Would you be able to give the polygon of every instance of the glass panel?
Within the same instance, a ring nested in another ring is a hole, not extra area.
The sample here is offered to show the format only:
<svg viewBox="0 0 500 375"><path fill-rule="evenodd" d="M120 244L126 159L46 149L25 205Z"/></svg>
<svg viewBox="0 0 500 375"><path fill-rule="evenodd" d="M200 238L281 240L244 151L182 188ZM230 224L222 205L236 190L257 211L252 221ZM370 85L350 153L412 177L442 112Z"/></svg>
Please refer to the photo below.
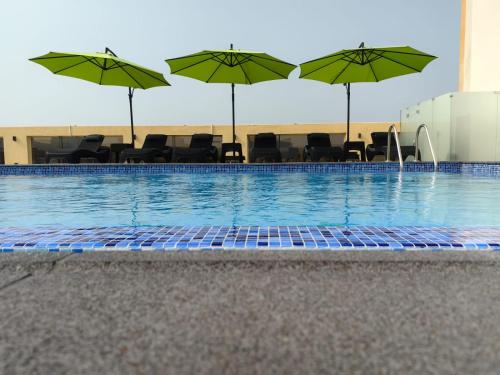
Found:
<svg viewBox="0 0 500 375"><path fill-rule="evenodd" d="M498 101L497 96L493 93L455 93L452 100L451 113L452 142L451 153L452 160L463 161L494 161L496 157L497 135L497 125Z"/></svg>
<svg viewBox="0 0 500 375"><path fill-rule="evenodd" d="M343 147L344 142L346 135L346 133L333 133L331 134L330 135L330 139L332 146L336 146ZM351 140L353 140L352 137Z"/></svg>
<svg viewBox="0 0 500 375"><path fill-rule="evenodd" d="M306 135L278 135L278 146L281 153L283 162L299 162L304 160L304 156L303 154L304 148L307 143L307 139Z"/></svg>
<svg viewBox="0 0 500 375"><path fill-rule="evenodd" d="M434 99L432 124L428 125L434 150L438 161L449 161L451 156L450 153L451 121L451 103L452 97L449 95L444 95ZM418 139L421 144L426 142L425 139Z"/></svg>
<svg viewBox="0 0 500 375"><path fill-rule="evenodd" d="M105 136L102 146L109 147L110 147L111 144L119 144L123 143L123 136Z"/></svg>
<svg viewBox="0 0 500 375"><path fill-rule="evenodd" d="M304 160L304 149L307 144L307 134L294 134L290 135L284 134L276 134L278 146L281 153L283 162L300 162ZM332 146L337 146L342 147L345 139L345 133L330 133L329 135ZM255 135L248 135L248 149L252 150L254 146Z"/></svg>
<svg viewBox="0 0 500 375"><path fill-rule="evenodd" d="M402 112L402 120L401 129L399 136L401 147L406 149L403 154L412 154L405 159L407 160L414 160L414 155L415 137L418 126L425 123L429 128L431 133L433 113L433 101L429 100L409 108ZM422 160L432 160L429 146L425 134L421 133L419 141L419 147L421 154Z"/></svg>
<svg viewBox="0 0 500 375"><path fill-rule="evenodd" d="M446 94L402 111L402 130L414 133L419 124L424 123L428 125L431 134L431 138L438 161L500 161L500 135L498 131L500 124L500 95L495 92L458 92L451 94ZM425 139L425 135L421 135L420 142L424 160L430 160L430 154ZM424 109L432 105L431 115Z"/></svg>
<svg viewBox="0 0 500 375"><path fill-rule="evenodd" d="M255 135L248 135L248 139L247 141L249 153L253 148L254 146L255 136Z"/></svg>
<svg viewBox="0 0 500 375"><path fill-rule="evenodd" d="M167 141L167 145L171 147L189 147L191 136L178 135L174 135L172 136L168 136Z"/></svg>
<svg viewBox="0 0 500 375"><path fill-rule="evenodd" d="M402 146L414 146L417 128L422 124L426 124L429 130L432 144L438 161L446 161L450 160L450 116L451 96L447 94L418 104L401 111L401 127L400 140ZM419 147L423 161L432 161L432 156L424 129L420 132Z"/></svg>
<svg viewBox="0 0 500 375"><path fill-rule="evenodd" d="M218 151L218 155L220 155L221 151L222 143L222 136L216 135L214 135L213 139L213 143L211 144L216 147Z"/></svg>
<svg viewBox="0 0 500 375"><path fill-rule="evenodd" d="M169 135L167 139L167 146L174 147L185 148L189 147L191 139L191 135ZM220 155L221 148L222 142L222 136L218 135L214 135L212 145L216 147Z"/></svg>
<svg viewBox="0 0 500 375"><path fill-rule="evenodd" d="M31 137L32 157L32 164L41 164L45 163L45 158L46 152L58 150L63 148L63 143L61 137Z"/></svg>
<svg viewBox="0 0 500 375"><path fill-rule="evenodd" d="M32 159L33 164L41 164L45 163L45 156L47 152L52 152L60 150L69 151L77 148L84 136L55 136L51 137L43 136L34 136L36 137L31 137ZM115 143L123 143L123 136L105 136L102 146L109 147L110 144Z"/></svg>

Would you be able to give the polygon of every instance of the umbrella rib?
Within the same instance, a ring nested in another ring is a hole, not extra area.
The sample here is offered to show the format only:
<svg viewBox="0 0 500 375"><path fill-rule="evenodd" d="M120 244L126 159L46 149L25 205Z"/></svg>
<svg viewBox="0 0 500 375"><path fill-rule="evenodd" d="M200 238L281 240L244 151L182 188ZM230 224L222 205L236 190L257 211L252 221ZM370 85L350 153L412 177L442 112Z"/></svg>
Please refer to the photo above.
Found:
<svg viewBox="0 0 500 375"><path fill-rule="evenodd" d="M89 62L100 67L99 65L95 63L83 56L80 57L82 57L86 60L82 61L81 61L77 63L70 66L68 66L59 70L53 72L54 74L58 74L64 71L75 67L82 64Z"/></svg>
<svg viewBox="0 0 500 375"><path fill-rule="evenodd" d="M209 83L210 80L216 73L222 65L220 62L216 67L212 73L205 82L208 83Z"/></svg>
<svg viewBox="0 0 500 375"><path fill-rule="evenodd" d="M265 60L290 66L291 67L297 67L297 65L286 62L287 61L280 60L276 58L271 58L263 56L257 55L251 55L249 54L247 55L252 57L250 58L259 58Z"/></svg>
<svg viewBox="0 0 500 375"><path fill-rule="evenodd" d="M244 68L244 63L240 63L240 62L237 55L236 57L236 61L237 60L239 64L238 64L244 75L249 84L252 84L252 82L249 77L247 73ZM250 61L251 60L247 60L246 62Z"/></svg>
<svg viewBox="0 0 500 375"><path fill-rule="evenodd" d="M208 58L201 61L199 61L190 65L184 67L175 71L171 70L171 74L177 74L177 73L182 71L186 69L188 69L192 67L205 62L209 60L213 59L213 55ZM168 62L170 60L167 60L167 64Z"/></svg>
<svg viewBox="0 0 500 375"><path fill-rule="evenodd" d="M411 66L390 58L382 54L378 54L377 52L373 52L378 56L379 56L384 59L386 59L392 62L408 68L416 72L420 72L423 70L420 70Z"/></svg>
<svg viewBox="0 0 500 375"><path fill-rule="evenodd" d="M375 78L376 82L379 82L379 80L376 74L373 66L371 61L369 61L368 64L369 65L373 75Z"/></svg>
<svg viewBox="0 0 500 375"><path fill-rule="evenodd" d="M37 57L29 59L30 61L45 60L55 59L64 58L81 58L82 56L83 55L79 55L65 54L66 55L56 56L45 56Z"/></svg>
<svg viewBox="0 0 500 375"><path fill-rule="evenodd" d="M155 76L151 73L149 69L140 67L130 63L126 63L118 60L110 59L110 60L115 64L111 66L106 68L105 70L112 70L120 68L124 66L131 67L129 68L137 70L140 72L160 82L165 84L170 85L166 80L163 80Z"/></svg>
<svg viewBox="0 0 500 375"><path fill-rule="evenodd" d="M198 53L190 55L183 56L169 59L166 59L167 62L170 61L178 60L183 59L190 57L195 57L208 55L212 55L213 53L213 51L205 51L207 52Z"/></svg>
<svg viewBox="0 0 500 375"><path fill-rule="evenodd" d="M391 50L374 48L375 49L372 49L376 54L377 52L382 53L391 53L407 55L418 56L420 57L437 58L436 56L424 53L407 52L399 51L395 51Z"/></svg>
<svg viewBox="0 0 500 375"><path fill-rule="evenodd" d="M169 84L165 79L163 80L157 77L152 74L147 70L136 66L132 65L129 64L128 66L143 73L144 74L148 75L149 77L154 79L158 81L166 84L169 85Z"/></svg>
<svg viewBox="0 0 500 375"><path fill-rule="evenodd" d="M241 65L251 60L253 58L258 56L248 54L246 53L234 53L234 56L236 60L238 63L237 65ZM241 57L242 60L238 59Z"/></svg>
<svg viewBox="0 0 500 375"><path fill-rule="evenodd" d="M232 67L232 65L231 63L232 59L229 54L222 52L211 52L211 59L220 64L227 65L225 66ZM229 62L226 61L229 59ZM222 54L222 58L221 56Z"/></svg>
<svg viewBox="0 0 500 375"><path fill-rule="evenodd" d="M301 78L305 77L313 73L337 62L347 57L346 54L341 54L343 55L339 55L339 58L333 61L321 66L306 74L300 76L300 78ZM300 65L304 65L310 62L320 61L323 58L318 58L320 59L312 60ZM352 54L352 52L351 52L347 54Z"/></svg>
<svg viewBox="0 0 500 375"><path fill-rule="evenodd" d="M105 69L101 69L100 79L98 84L101 85L102 85L102 82Z"/></svg>
<svg viewBox="0 0 500 375"><path fill-rule="evenodd" d="M353 62L348 62L348 63L338 74L331 82L330 84L334 84L337 79L343 74L352 63Z"/></svg>
<svg viewBox="0 0 500 375"><path fill-rule="evenodd" d="M143 89L145 89L145 87L126 70L125 70L123 66L119 66L119 68L123 71L133 80Z"/></svg>
<svg viewBox="0 0 500 375"><path fill-rule="evenodd" d="M249 63L250 61L259 66L270 71L275 74L283 78L283 79L287 79L287 76L284 75L260 63L250 58Z"/></svg>
<svg viewBox="0 0 500 375"><path fill-rule="evenodd" d="M102 67L99 81L99 83L97 84L102 85L102 82L105 69L106 71L107 59L104 59L103 69ZM116 63L115 61L112 62Z"/></svg>
<svg viewBox="0 0 500 375"><path fill-rule="evenodd" d="M382 58L380 55L376 54L374 50L370 50L368 54L367 61L367 63L372 63ZM372 58L372 55L375 55L375 58Z"/></svg>

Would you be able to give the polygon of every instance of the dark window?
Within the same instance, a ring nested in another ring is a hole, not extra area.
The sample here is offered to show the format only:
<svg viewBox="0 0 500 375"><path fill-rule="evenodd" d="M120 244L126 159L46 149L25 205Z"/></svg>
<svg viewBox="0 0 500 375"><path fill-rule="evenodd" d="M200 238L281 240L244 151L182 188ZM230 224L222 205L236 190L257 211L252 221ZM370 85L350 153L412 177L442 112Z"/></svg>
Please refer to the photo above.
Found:
<svg viewBox="0 0 500 375"><path fill-rule="evenodd" d="M72 150L76 149L84 136L55 136L51 137L45 136L37 136L35 137L31 137L32 159L32 164L41 164L45 163L45 156L47 152L53 152L59 150ZM102 146L108 146L113 143L123 143L123 136L105 136Z"/></svg>
<svg viewBox="0 0 500 375"><path fill-rule="evenodd" d="M278 147L281 153L283 162L299 162L304 160L304 149L307 143L307 134L292 135L282 134L276 134ZM344 141L344 133L333 133L329 134L332 146L342 146ZM248 135L248 145L250 151L253 148L255 135Z"/></svg>
<svg viewBox="0 0 500 375"><path fill-rule="evenodd" d="M4 149L3 138L0 138L0 164L5 164L4 151Z"/></svg>
<svg viewBox="0 0 500 375"><path fill-rule="evenodd" d="M174 148L177 147L189 147L190 142L191 140L191 136L189 135L169 135L167 139L167 145ZM218 149L219 153L220 154L222 142L222 136L217 135L213 135L213 145Z"/></svg>

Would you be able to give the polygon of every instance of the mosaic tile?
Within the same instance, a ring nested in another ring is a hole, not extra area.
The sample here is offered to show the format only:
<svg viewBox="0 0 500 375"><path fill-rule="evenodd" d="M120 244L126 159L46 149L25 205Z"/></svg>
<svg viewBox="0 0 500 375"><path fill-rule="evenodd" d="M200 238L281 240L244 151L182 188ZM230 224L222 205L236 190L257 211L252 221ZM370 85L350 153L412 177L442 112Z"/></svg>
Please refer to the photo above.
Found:
<svg viewBox="0 0 500 375"><path fill-rule="evenodd" d="M39 165L0 165L0 175L51 175L77 175L100 174L144 174L148 175L170 173L190 173L195 174L218 173L291 173L295 172L308 173L347 173L368 172L372 173L385 172L399 172L399 164L394 162L353 162L349 163L288 163L266 164L61 164ZM412 162L404 164L404 172L433 172L434 168L432 163L424 162L417 163ZM462 163L444 162L438 165L438 172L461 173ZM480 171L486 168L484 164L467 165L468 170ZM495 167L490 165L488 171L500 174L500 165Z"/></svg>
<svg viewBox="0 0 500 375"><path fill-rule="evenodd" d="M416 251L420 250L443 251L500 251L500 228L492 227L466 228L424 227L376 227L370 226L348 227L297 226L283 227L233 227L223 226L201 227L115 227L64 229L50 228L0 228L0 252L15 252L38 251L63 252L154 251L263 250L369 250Z"/></svg>

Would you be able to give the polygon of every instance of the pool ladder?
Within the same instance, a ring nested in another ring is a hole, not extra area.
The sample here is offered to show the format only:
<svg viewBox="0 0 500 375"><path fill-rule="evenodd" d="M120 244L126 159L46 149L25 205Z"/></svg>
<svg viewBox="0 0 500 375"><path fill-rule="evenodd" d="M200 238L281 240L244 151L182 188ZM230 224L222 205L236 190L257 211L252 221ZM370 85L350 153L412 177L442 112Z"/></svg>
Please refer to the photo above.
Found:
<svg viewBox="0 0 500 375"><path fill-rule="evenodd" d="M414 158L414 162L420 162L419 157L418 141L421 130L424 129L426 134L427 139L431 153L434 167L434 171L437 171L437 160L433 148L428 128L425 124L421 124L417 129L414 143L415 147ZM386 162L390 162L391 150L391 133L394 133L398 155L398 159L401 172L404 168L399 136L395 125L394 124L389 127L388 131L387 142L387 149Z"/></svg>
<svg viewBox="0 0 500 375"><path fill-rule="evenodd" d="M403 170L403 162L400 144L398 133L395 125L393 123L389 128L387 134L387 147L386 162L390 162L391 150L391 133L394 133L398 155L399 164L401 173Z"/></svg>

